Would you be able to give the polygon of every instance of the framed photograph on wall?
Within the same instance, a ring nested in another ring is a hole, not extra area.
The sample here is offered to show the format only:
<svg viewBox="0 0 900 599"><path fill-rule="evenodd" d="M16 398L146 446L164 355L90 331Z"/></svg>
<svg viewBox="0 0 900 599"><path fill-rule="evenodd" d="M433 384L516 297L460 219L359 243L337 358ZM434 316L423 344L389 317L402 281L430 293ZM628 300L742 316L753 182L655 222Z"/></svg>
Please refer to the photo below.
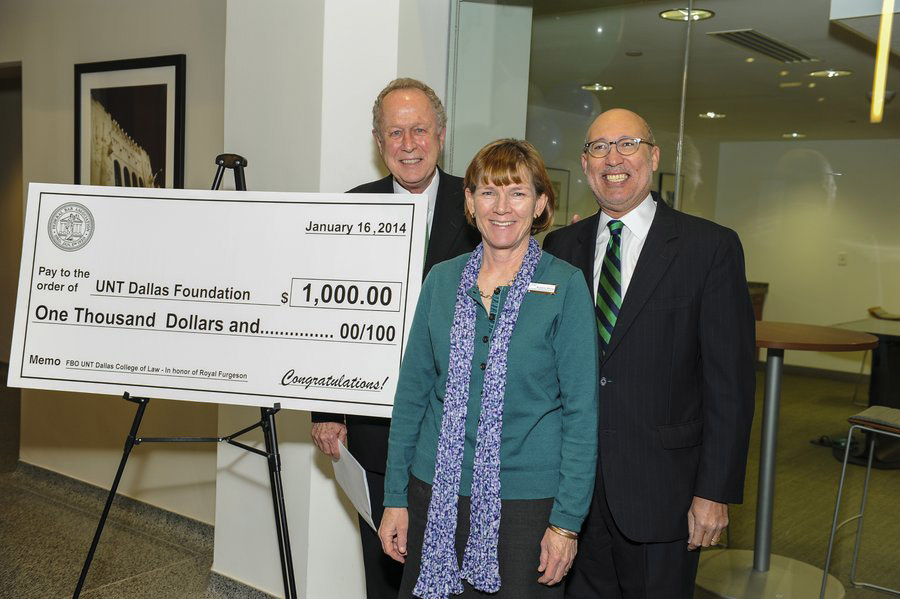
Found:
<svg viewBox="0 0 900 599"><path fill-rule="evenodd" d="M668 173L660 172L658 176L658 190L660 195L669 207L674 207L677 185L675 173Z"/></svg>
<svg viewBox="0 0 900 599"><path fill-rule="evenodd" d="M185 54L174 55L78 64L74 66L75 82L74 107L75 135L74 160L76 184L107 185L139 187L184 188Z"/></svg>
<svg viewBox="0 0 900 599"><path fill-rule="evenodd" d="M553 221L553 226L566 226L569 222L569 200L568 196L569 184L569 171L564 169L546 168L547 172L552 185L556 199L556 206Z"/></svg>

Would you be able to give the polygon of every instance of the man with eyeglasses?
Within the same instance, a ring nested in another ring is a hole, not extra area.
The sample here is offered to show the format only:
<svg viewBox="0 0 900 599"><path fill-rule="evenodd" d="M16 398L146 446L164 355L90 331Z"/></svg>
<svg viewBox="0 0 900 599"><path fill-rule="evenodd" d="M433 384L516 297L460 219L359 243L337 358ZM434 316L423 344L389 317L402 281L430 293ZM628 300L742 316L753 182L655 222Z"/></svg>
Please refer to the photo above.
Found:
<svg viewBox="0 0 900 599"><path fill-rule="evenodd" d="M543 249L581 268L594 295L600 346L600 408L598 472L590 514L581 533L581 544L567 583L567 599L692 598L700 548L716 544L728 521L728 503L741 503L754 399L754 319L745 277L742 247L736 233L717 224L673 210L651 191L652 174L658 168L660 151L645 120L629 110L615 109L602 113L589 128L580 161L600 208L597 214L547 235Z"/></svg>
<svg viewBox="0 0 900 599"><path fill-rule="evenodd" d="M384 178L355 187L349 193L423 193L428 197L426 247L423 278L435 264L473 250L480 241L480 233L465 220L463 180L442 171L437 165L444 144L447 117L442 103L432 88L420 81L410 78L399 78L389 83L378 95L373 106L373 135L383 161L390 174ZM313 412L311 436L318 448L333 458L339 458L339 443L347 443L350 451L366 471L374 523L379 526L383 513L384 486L390 419ZM378 535L360 517L359 522L368 599L394 599L398 596L403 566L384 554Z"/></svg>

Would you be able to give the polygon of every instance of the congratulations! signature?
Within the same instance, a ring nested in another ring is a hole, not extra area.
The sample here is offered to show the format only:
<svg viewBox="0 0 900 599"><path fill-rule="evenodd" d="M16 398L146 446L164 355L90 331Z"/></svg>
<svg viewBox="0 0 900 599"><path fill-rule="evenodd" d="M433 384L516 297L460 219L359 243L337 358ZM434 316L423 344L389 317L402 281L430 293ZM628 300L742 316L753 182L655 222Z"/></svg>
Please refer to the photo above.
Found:
<svg viewBox="0 0 900 599"><path fill-rule="evenodd" d="M379 381L366 379L361 377L351 377L345 374L337 376L332 375L324 376L309 376L297 375L294 369L290 369L283 376L281 382L282 386L301 386L307 389L311 387L318 388L335 388L355 390L378 391L384 389L390 377L390 375Z"/></svg>

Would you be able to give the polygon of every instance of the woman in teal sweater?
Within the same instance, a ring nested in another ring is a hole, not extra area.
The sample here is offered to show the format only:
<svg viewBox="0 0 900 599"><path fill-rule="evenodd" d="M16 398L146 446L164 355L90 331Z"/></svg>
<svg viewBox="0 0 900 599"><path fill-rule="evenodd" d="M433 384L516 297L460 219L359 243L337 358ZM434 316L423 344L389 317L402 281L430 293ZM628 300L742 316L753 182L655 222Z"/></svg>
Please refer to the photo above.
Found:
<svg viewBox="0 0 900 599"><path fill-rule="evenodd" d="M542 160L530 142L501 139L484 147L471 162L465 176L466 216L476 224L484 241L475 251L435 266L423 284L404 357L393 409L385 487L385 511L379 532L385 552L394 559L406 563L400 597L445 598L451 595L528 598L562 596L562 581L576 553L578 533L587 512L594 484L597 444L597 332L594 312L584 278L576 268L541 251L533 236L552 224L554 194Z"/></svg>

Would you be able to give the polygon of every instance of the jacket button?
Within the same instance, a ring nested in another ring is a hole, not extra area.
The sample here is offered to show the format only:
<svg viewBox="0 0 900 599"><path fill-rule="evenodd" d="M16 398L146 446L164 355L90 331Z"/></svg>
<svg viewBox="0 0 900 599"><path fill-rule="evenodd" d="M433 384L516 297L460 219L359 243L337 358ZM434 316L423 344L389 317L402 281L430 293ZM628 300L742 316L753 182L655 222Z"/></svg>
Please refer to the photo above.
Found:
<svg viewBox="0 0 900 599"><path fill-rule="evenodd" d="M482 342L487 343L489 339L488 336L483 336Z"/></svg>
<svg viewBox="0 0 900 599"><path fill-rule="evenodd" d="M485 363L481 363L480 366L480 368L483 372L486 368L486 364Z"/></svg>
<svg viewBox="0 0 900 599"><path fill-rule="evenodd" d="M491 313L490 315L489 313L489 319L490 321L494 321L495 319L495 314Z"/></svg>
<svg viewBox="0 0 900 599"><path fill-rule="evenodd" d="M607 380L606 377L601 377L600 381L599 382L601 386L605 386L607 384Z"/></svg>

